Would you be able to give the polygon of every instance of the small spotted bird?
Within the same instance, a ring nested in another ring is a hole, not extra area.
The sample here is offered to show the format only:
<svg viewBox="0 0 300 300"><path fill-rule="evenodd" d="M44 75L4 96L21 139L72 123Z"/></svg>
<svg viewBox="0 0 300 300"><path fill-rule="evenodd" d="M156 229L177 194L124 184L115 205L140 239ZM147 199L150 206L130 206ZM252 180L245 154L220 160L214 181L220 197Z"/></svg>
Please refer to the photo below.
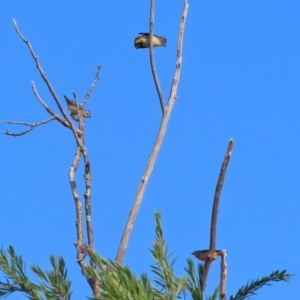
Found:
<svg viewBox="0 0 300 300"><path fill-rule="evenodd" d="M136 49L141 48L146 48L150 47L150 44L149 33L139 33L140 35L139 37L135 38L134 43L134 45ZM153 47L159 46L163 46L165 47L167 41L164 37L156 35L153 34Z"/></svg>
<svg viewBox="0 0 300 300"><path fill-rule="evenodd" d="M193 255L197 258L202 261L207 261L208 259L208 254L209 250L197 250L192 253L192 255ZM214 260L219 256L221 255L222 251L223 250L215 250L213 254L213 260Z"/></svg>
<svg viewBox="0 0 300 300"><path fill-rule="evenodd" d="M73 101L68 98L64 95L65 100L67 104L68 108L71 113L71 115L78 115L78 111L80 115L81 113L82 115L82 116L86 118L91 117L90 111L86 110L81 106L78 103L78 108L76 102Z"/></svg>

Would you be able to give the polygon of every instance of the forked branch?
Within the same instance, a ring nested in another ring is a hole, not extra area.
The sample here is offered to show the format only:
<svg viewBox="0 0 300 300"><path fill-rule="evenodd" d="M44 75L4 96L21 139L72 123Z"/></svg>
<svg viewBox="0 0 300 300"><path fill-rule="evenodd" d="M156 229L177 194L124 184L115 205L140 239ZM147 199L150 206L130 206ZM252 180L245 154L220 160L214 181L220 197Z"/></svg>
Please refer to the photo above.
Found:
<svg viewBox="0 0 300 300"><path fill-rule="evenodd" d="M9 135L15 137L23 135L29 132L35 128L36 127L41 125L46 124L55 119L53 116L48 119L40 121L35 123L31 123L19 121L9 121L3 120L2 122L4 123L16 125L23 125L28 127L30 127L25 130L17 133L13 133L11 132L7 129L4 133L4 134Z"/></svg>
<svg viewBox="0 0 300 300"><path fill-rule="evenodd" d="M120 264L122 263L128 244L135 220L139 210L147 185L163 141L169 120L177 95L177 90L179 82L179 78L181 69L182 55L182 42L188 7L187 1L184 2L183 10L180 24L177 47L177 56L173 81L172 80L170 95L167 103L165 106L155 67L153 52L153 44L151 36L153 35L153 25L152 23L154 19L154 0L151 0L150 19L150 56L151 68L158 95L163 112L161 121L156 140L148 160L146 168L139 184L131 210L122 236L116 258L116 262Z"/></svg>
<svg viewBox="0 0 300 300"><path fill-rule="evenodd" d="M36 66L40 74L47 86L57 105L60 111L64 117L69 123L71 122L67 116L67 115L62 106L51 84L42 68L42 67L39 61L39 57L35 54L32 46L29 40L26 39L21 33L19 29L15 20L16 19L13 19L13 23L16 31L19 36L22 40L27 46L36 64Z"/></svg>
<svg viewBox="0 0 300 300"><path fill-rule="evenodd" d="M19 136L27 133L37 126L48 123L53 120L57 120L64 126L70 129L72 132L76 141L77 146L75 155L69 171L69 178L72 194L75 202L76 220L76 226L77 240L75 244L77 251L77 261L83 272L86 266L84 259L87 251L94 251L94 244L92 223L91 192L91 167L87 150L84 146L85 123L82 115L78 113L79 126L77 128L69 118L63 108L50 82L42 68L38 57L35 53L31 44L21 33L15 20L13 20L14 27L18 35L27 46L36 64L36 66L41 76L46 84L58 107L63 117L62 117L55 113L51 107L47 105L45 101L39 95L35 86L34 82L32 82L32 87L34 94L40 103L51 116L49 119L34 123L7 121L2 121L6 123L13 124L24 125L30 127L26 130L19 133L12 133L7 130L5 134L13 136ZM88 245L84 244L84 232L82 202L78 193L75 175L82 155L84 160L85 168L84 176L85 180L85 190L84 194L85 202L85 210L86 226ZM99 77L101 66L99 65L94 79L89 87L83 102L82 105L86 103L96 84L99 79ZM99 294L99 286L96 279L87 277L88 282L95 295ZM77 102L77 96L75 92L73 92L76 104ZM93 262L90 266L94 267Z"/></svg>

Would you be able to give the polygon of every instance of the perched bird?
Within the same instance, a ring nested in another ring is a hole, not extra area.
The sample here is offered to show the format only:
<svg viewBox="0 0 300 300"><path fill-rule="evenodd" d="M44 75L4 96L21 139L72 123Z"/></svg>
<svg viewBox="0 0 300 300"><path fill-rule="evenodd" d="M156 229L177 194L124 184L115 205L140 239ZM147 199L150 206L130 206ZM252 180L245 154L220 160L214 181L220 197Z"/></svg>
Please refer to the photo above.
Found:
<svg viewBox="0 0 300 300"><path fill-rule="evenodd" d="M135 38L134 43L135 48L146 48L150 47L150 44L149 33L139 33L140 35L139 37ZM164 37L156 35L153 34L153 47L158 46L165 46L167 41Z"/></svg>
<svg viewBox="0 0 300 300"><path fill-rule="evenodd" d="M71 113L72 116L78 115L78 112L84 117L86 118L91 117L90 111L86 110L81 106L78 103L78 107L76 103L76 102L73 101L69 99L64 95L65 100L67 104L68 108Z"/></svg>
<svg viewBox="0 0 300 300"><path fill-rule="evenodd" d="M192 255L193 255L197 258L202 261L206 261L210 258L208 258L208 254L209 250L197 250L192 253ZM222 251L223 250L215 250L213 254L213 259L211 260L214 260L219 256L221 255Z"/></svg>

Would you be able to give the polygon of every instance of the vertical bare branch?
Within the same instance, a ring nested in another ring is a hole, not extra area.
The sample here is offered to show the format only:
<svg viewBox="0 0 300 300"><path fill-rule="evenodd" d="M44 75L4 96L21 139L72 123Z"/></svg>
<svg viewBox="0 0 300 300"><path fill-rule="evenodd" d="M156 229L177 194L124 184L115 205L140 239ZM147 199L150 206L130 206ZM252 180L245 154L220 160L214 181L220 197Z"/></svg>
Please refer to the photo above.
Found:
<svg viewBox="0 0 300 300"><path fill-rule="evenodd" d="M91 195L91 181L92 177L91 172L91 168L87 150L84 146L84 137L85 139L84 132L85 124L83 116L80 114L78 114L79 120L79 127L78 134L81 145L82 145L81 152L83 156L85 168L84 176L85 180L85 190L84 194L85 202L86 229L87 231L88 245L90 250L94 251L93 226L92 228L92 218ZM86 100L87 100L89 96L92 91L95 84L98 81L99 77L100 66L98 66L96 75L94 80L89 88ZM73 94L76 101L77 96L74 91Z"/></svg>
<svg viewBox="0 0 300 300"><path fill-rule="evenodd" d="M153 47L153 37L154 17L154 4L155 0L151 0L150 7L150 16L149 33L150 45L149 49L150 57L150 61L151 69L154 81L158 95L163 115L164 115L165 111L165 104L163 95L158 76L157 74L155 61Z"/></svg>
<svg viewBox="0 0 300 300"><path fill-rule="evenodd" d="M225 178L226 172L228 166L232 151L233 145L233 139L230 139L227 148L226 152L221 168L215 192L212 212L211 221L210 244L209 251L209 255L208 255L210 259L205 262L204 269L204 273L202 279L202 286L203 290L205 289L206 285L207 278L210 266L213 260L213 254L215 250L216 244L216 236L217 218L219 203L221 193Z"/></svg>
<svg viewBox="0 0 300 300"><path fill-rule="evenodd" d="M88 242L88 247L90 251L94 251L94 242L93 235L92 218L91 195L91 177L92 179L90 161L89 161L87 149L84 147L85 139L84 132L85 134L85 123L82 114L78 114L79 124L79 128L77 132L79 142L78 142L81 146L80 151L80 155L82 155L84 160L85 169L84 173L85 185L84 199L85 197L85 209L86 227ZM92 90L95 83L99 77L99 66L95 79L90 86L88 96ZM74 100L77 104L77 95L75 91L73 91ZM80 247L80 243L78 242L78 246ZM94 266L94 264L91 265Z"/></svg>
<svg viewBox="0 0 300 300"><path fill-rule="evenodd" d="M82 209L82 202L81 202L77 188L75 176L76 171L79 164L80 159L81 155L81 151L79 147L77 147L77 148L74 159L69 171L69 179L72 193L74 201L75 201L76 221L75 225L76 225L77 240L76 245L78 246L77 249L77 260L82 269L85 265L85 262L83 260L83 255L81 251L80 252L78 247L79 247L84 244L83 218Z"/></svg>
<svg viewBox="0 0 300 300"><path fill-rule="evenodd" d="M91 179L92 179L90 162L88 158L88 154L86 149L84 149L83 154L84 161L85 167L85 172L84 176L85 182L85 190L84 195L85 199L86 219L87 232L88 242L89 247L94 250L93 228L92 225L92 216L91 195Z"/></svg>
<svg viewBox="0 0 300 300"><path fill-rule="evenodd" d="M123 260L128 244L135 220L139 210L147 185L163 141L167 127L168 123L177 94L176 95L179 82L178 80L181 69L182 53L182 42L185 23L187 14L188 6L187 2L185 0L182 15L180 25L178 40L178 47L175 72L174 78L177 80L173 79L170 96L167 107L163 111L162 119L159 128L157 137L150 155L147 164L146 168L142 177L137 191L135 197L134 202L127 221L121 240L117 254L116 259L117 263L121 264ZM162 100L164 99L160 97L159 89L157 87L158 95L160 98L161 107L165 108ZM151 54L151 48L153 48L153 43L150 35L150 56ZM152 0L151 1L151 13L153 14L152 10L154 6ZM153 28L152 30L152 36L153 34ZM155 83L156 81L154 76Z"/></svg>
<svg viewBox="0 0 300 300"><path fill-rule="evenodd" d="M79 124L78 137L80 142L82 146L80 150L84 160L85 169L84 173L85 185L85 190L84 194L85 202L85 215L86 227L88 243L88 247L89 251L94 251L94 240L93 235L92 216L91 193L91 178L92 180L91 167L87 150L84 146L85 140L85 124L83 116L80 114L78 114L79 120ZM88 277L87 279L90 286L93 291L93 295L98 295L100 292L98 283L96 279ZM94 80L89 88L88 92L84 101L87 101L93 89L95 84L99 78L100 66L98 66L96 75ZM95 269L95 264L90 260L90 265ZM73 94L76 101L77 96L74 91ZM81 249L81 247L77 247L77 251Z"/></svg>
<svg viewBox="0 0 300 300"><path fill-rule="evenodd" d="M210 251L214 251L216 246L216 236L217 218L219 203L220 198L222 189L224 182L227 169L232 152L233 144L233 139L230 139L228 145L224 159L222 165L220 172L220 173L216 187L213 205L211 220L211 224L210 243L210 248L209 246Z"/></svg>
<svg viewBox="0 0 300 300"><path fill-rule="evenodd" d="M77 242L75 243L77 250L77 260L83 272L86 265L84 258L84 252L81 250L86 248L90 250L94 251L94 246L92 225L91 210L91 175L90 164L87 151L84 145L84 120L82 115L78 113L79 121L79 128L76 133L78 140L78 145L74 160L72 165L70 169L69 176L73 197L75 201L76 215L76 220ZM79 197L76 184L75 175L81 156L83 155L85 166L85 174L84 174L86 189L84 193L85 203L85 208L86 226L88 241L88 247L84 244L83 223L82 202ZM88 277L87 280L92 290L94 295L99 295L99 287L97 282L95 278ZM75 93L74 93L75 100L77 97ZM90 266L94 267L93 262Z"/></svg>
<svg viewBox="0 0 300 300"><path fill-rule="evenodd" d="M188 6L187 1L185 0L183 12L181 18L177 47L177 57L174 75L170 90L168 105L167 109L170 109L174 104L175 100L177 97L177 90L179 82L182 61L183 37L186 21Z"/></svg>
<svg viewBox="0 0 300 300"><path fill-rule="evenodd" d="M226 256L226 252L227 251L223 250L221 256L221 272L220 289L220 298L221 300L225 300L226 298L226 291L227 273L227 265L225 260Z"/></svg>

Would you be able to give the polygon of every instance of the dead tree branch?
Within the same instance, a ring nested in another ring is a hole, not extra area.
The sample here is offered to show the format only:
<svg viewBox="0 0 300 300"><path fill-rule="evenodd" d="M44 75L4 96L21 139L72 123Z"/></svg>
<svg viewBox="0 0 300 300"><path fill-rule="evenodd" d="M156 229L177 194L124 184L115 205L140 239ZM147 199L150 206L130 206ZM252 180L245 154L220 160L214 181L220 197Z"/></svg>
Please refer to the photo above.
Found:
<svg viewBox="0 0 300 300"><path fill-rule="evenodd" d="M171 86L171 90L168 103L165 107L163 100L162 93L159 87L158 82L155 78L158 79L155 68L152 68L155 64L151 65L154 79L156 85L161 107L163 110L162 120L161 121L156 140L148 160L146 168L142 177L138 188L136 194L133 205L128 218L121 240L116 258L117 263L121 264L123 260L128 244L135 220L139 210L147 185L163 141L169 120L177 95L177 90L179 82L179 78L181 69L182 55L182 42L188 7L187 1L184 2L182 15L180 24L177 47L177 57L174 78ZM154 0L151 0L150 23L151 28L151 21L155 20L153 16ZM153 50L153 43L150 35L150 58ZM153 34L153 28L151 29Z"/></svg>
<svg viewBox="0 0 300 300"><path fill-rule="evenodd" d="M154 17L154 0L151 0L150 7L150 16L149 33L149 37L150 45L149 49L150 57L150 61L151 69L155 85L159 99L163 115L165 114L165 103L163 93L160 84L156 69L153 46L153 37Z"/></svg>
<svg viewBox="0 0 300 300"><path fill-rule="evenodd" d="M21 132L17 133L12 133L7 129L5 133L4 131L4 134L9 135L15 137L23 135L29 132L35 128L36 127L41 125L46 124L55 119L56 118L52 116L51 118L41 121L35 123L31 123L18 121L7 121L3 120L2 122L4 123L17 125L21 125L28 126L29 128Z"/></svg>
<svg viewBox="0 0 300 300"><path fill-rule="evenodd" d="M97 71L95 77L88 90L85 97L84 96L84 100L82 104L83 107L86 103L96 84L100 77L101 64L97 66Z"/></svg>
<svg viewBox="0 0 300 300"><path fill-rule="evenodd" d="M221 256L221 272L220 289L220 300L225 300L226 298L226 291L227 273L227 266L225 258L226 258L226 252L227 251L223 250Z"/></svg>
<svg viewBox="0 0 300 300"><path fill-rule="evenodd" d="M36 66L39 72L55 101L60 111L64 117L69 123L71 122L67 116L67 115L62 106L51 84L43 70L39 62L39 57L35 54L32 46L29 40L26 39L21 33L19 29L15 20L14 18L13 21L14 27L17 33L22 40L27 46L36 64Z"/></svg>
<svg viewBox="0 0 300 300"><path fill-rule="evenodd" d="M209 255L208 256L210 259L205 262L204 267L204 271L202 279L202 285L203 291L204 291L210 266L213 260L213 254L215 250L216 246L216 236L217 218L220 198L222 189L225 179L226 172L232 152L233 144L233 139L230 139L228 143L227 149L226 152L221 168L219 176L216 187L213 204L211 220L210 237Z"/></svg>
<svg viewBox="0 0 300 300"><path fill-rule="evenodd" d="M69 171L69 179L72 193L75 204L76 218L76 229L77 241L74 243L77 250L77 261L82 271L84 272L86 265L84 260L86 255L83 249L87 249L90 251L94 251L94 245L92 221L91 194L91 165L89 159L87 150L84 146L85 138L85 125L83 116L78 113L78 118L79 124L77 128L69 118L66 113L50 82L42 68L38 57L35 53L31 44L21 33L15 20L13 20L14 28L21 39L27 46L35 62L37 68L40 74L43 79L63 116L63 118L54 112L39 95L33 81L31 83L34 94L40 103L51 116L49 119L35 123L4 121L3 122L10 124L16 124L28 126L30 127L28 129L20 133L12 133L7 130L5 134L13 136L18 136L27 133L37 126L48 123L53 120L57 120L64 126L70 129L72 132L76 141L77 146L75 155ZM85 190L84 194L85 202L85 210L86 226L88 245L84 244L84 232L82 202L78 193L75 175L81 158L83 156L85 167L84 175L85 181ZM100 64L97 68L95 77L88 89L87 93L83 101L83 105L87 102L99 78L101 68ZM95 296L99 294L99 285L95 278L86 277L88 282ZM74 91L75 102L77 103L77 96ZM93 263L90 263L92 267L95 267Z"/></svg>
<svg viewBox="0 0 300 300"><path fill-rule="evenodd" d="M34 83L35 82L31 81L32 91L33 89L34 94L43 107L45 108L47 112L51 115L57 120L64 126L68 128L70 128L70 123L62 118L53 111L43 100L38 93Z"/></svg>

